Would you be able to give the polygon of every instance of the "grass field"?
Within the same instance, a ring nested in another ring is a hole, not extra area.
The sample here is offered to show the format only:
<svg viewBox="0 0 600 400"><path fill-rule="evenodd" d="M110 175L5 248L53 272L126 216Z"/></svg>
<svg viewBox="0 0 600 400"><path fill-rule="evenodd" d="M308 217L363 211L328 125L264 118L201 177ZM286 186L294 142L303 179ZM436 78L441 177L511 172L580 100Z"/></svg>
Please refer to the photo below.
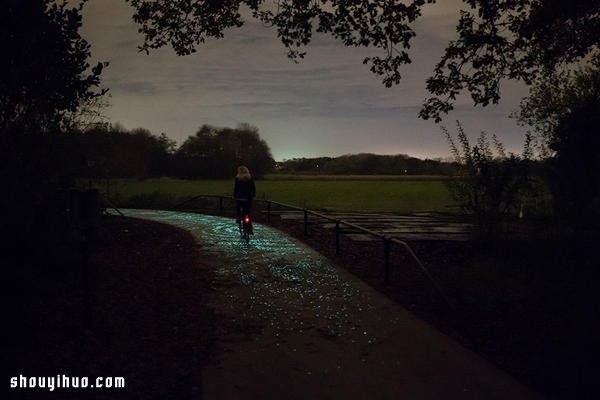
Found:
<svg viewBox="0 0 600 400"><path fill-rule="evenodd" d="M406 213L426 211L448 212L455 209L455 203L451 197L441 177L423 177L419 179L415 177L387 176L287 176L273 175L256 182L258 199L271 200L319 210ZM181 180L166 178L141 180L117 179L110 181L108 190L110 199L118 206L136 207L148 206L169 208L186 199L202 194L231 196L233 180ZM102 192L106 192L106 182L97 182Z"/></svg>
<svg viewBox="0 0 600 400"><path fill-rule="evenodd" d="M267 174L264 179L267 180L326 180L345 181L349 180L370 181L441 181L449 179L451 177L435 175L354 175L350 174L346 175L316 174L299 174L277 173L275 174Z"/></svg>

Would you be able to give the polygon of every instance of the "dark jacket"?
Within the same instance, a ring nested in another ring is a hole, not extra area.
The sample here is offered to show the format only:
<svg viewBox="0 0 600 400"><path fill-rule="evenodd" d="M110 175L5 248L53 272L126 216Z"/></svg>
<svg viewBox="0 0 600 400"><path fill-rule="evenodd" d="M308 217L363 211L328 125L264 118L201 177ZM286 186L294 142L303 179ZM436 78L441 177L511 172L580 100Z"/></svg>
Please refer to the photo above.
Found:
<svg viewBox="0 0 600 400"><path fill-rule="evenodd" d="M236 178L234 188L234 198L239 199L247 199L251 200L255 197L256 193L255 184L253 179L251 178L247 180L240 180Z"/></svg>

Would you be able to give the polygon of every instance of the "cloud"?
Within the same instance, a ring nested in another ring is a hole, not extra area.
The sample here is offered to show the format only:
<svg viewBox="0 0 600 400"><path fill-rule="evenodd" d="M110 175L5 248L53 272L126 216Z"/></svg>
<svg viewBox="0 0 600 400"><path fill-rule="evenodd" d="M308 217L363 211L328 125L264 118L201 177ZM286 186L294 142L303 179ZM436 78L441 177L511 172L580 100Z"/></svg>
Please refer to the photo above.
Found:
<svg viewBox="0 0 600 400"><path fill-rule="evenodd" d="M138 81L121 82L117 81L110 81L106 83L110 88L111 93L115 95L123 93L139 96L157 95L157 88L155 84L150 82Z"/></svg>
<svg viewBox="0 0 600 400"><path fill-rule="evenodd" d="M130 52L131 49L136 49L139 44L140 46L141 42L141 41L137 39L126 39L128 40L123 40L115 42L115 48L125 50L125 52Z"/></svg>
<svg viewBox="0 0 600 400"><path fill-rule="evenodd" d="M148 56L136 50L142 39L131 19L132 9L122 0L90 0L85 7L84 32L91 44L95 59L110 61L110 65L103 73L104 79L112 94L109 116L130 128L142 126L156 133L164 132L180 142L204 123L220 126L234 126L241 122L249 122L259 127L277 159L294 156L329 155L367 151L437 156L447 154L447 146L438 126L431 122L416 119L421 104L426 97L425 80L431 73L447 42L455 33L456 10L463 4L460 0L446 0L427 7L423 17L415 26L417 34L411 50L413 64L403 67L401 85L387 89L362 63L363 57L377 54L379 49L349 48L327 35L315 34L305 59L298 64L291 62L274 29L265 27L249 18L243 28L227 30L223 39L206 41L192 56L178 57L169 47L154 51ZM507 102L489 109L472 108L468 100L457 103L456 110L444 121L453 128L455 119L460 119L469 132L498 129L501 138L506 137L507 147L518 146L522 134L506 116L524 92L521 86L508 85L506 95Z"/></svg>

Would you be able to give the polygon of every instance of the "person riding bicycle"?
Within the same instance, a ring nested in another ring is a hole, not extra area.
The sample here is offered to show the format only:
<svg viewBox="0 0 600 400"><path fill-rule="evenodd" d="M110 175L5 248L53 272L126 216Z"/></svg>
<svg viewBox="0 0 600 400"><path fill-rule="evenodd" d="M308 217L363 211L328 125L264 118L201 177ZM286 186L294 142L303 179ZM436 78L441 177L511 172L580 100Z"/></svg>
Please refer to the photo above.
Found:
<svg viewBox="0 0 600 400"><path fill-rule="evenodd" d="M234 191L233 196L236 202L236 215L238 224L244 216L250 214L252 206L252 201L256 194L255 184L249 170L246 166L240 165L237 170L237 174L235 177Z"/></svg>

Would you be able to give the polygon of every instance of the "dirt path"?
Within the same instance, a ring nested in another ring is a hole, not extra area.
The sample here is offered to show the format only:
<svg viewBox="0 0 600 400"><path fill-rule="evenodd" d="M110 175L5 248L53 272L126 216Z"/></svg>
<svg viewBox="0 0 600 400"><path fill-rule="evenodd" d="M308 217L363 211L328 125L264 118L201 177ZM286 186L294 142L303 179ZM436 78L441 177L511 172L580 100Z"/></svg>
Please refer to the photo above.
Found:
<svg viewBox="0 0 600 400"><path fill-rule="evenodd" d="M160 211L127 210L126 215L169 223L188 230L200 241L203 250L219 256L223 261L216 271L209 302L224 322L217 329L217 344L220 350L215 362L203 371L203 399L400 399L528 399L537 397L509 376L432 328L351 275L333 265L317 253L272 228L255 225L255 236L249 245L238 240L237 228L231 219L201 215Z"/></svg>

